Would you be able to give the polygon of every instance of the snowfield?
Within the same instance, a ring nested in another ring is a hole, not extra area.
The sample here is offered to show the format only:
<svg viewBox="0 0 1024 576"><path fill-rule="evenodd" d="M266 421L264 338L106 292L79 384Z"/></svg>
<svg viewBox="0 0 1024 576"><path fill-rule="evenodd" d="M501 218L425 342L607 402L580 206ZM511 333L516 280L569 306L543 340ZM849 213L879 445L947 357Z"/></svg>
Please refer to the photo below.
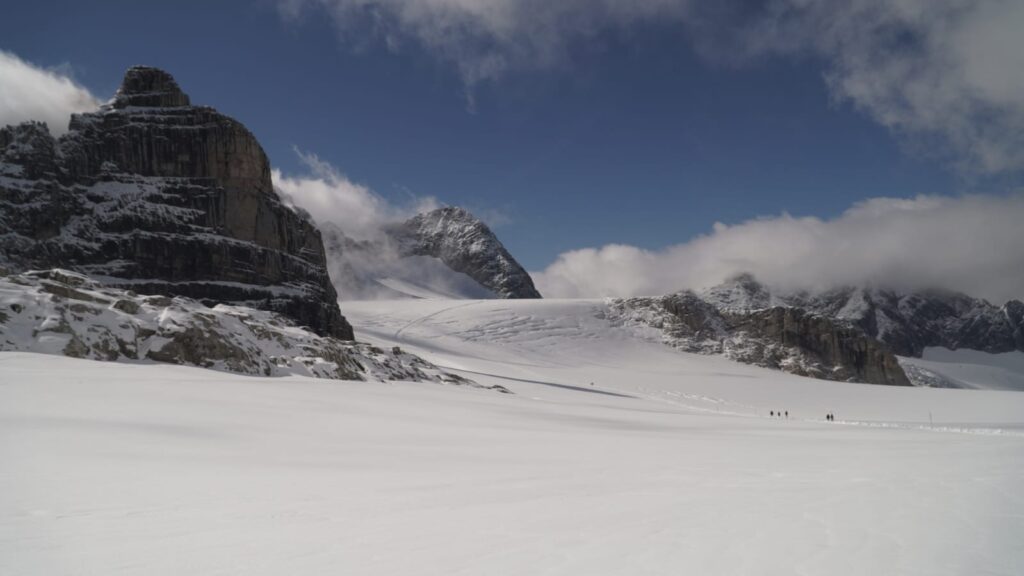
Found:
<svg viewBox="0 0 1024 576"><path fill-rule="evenodd" d="M501 384L515 394L434 383L340 382L299 377L259 378L160 364L115 364L14 352L0 353L0 574L397 574L452 575L593 574L1020 575L1024 568L1024 392L888 387L819 381L670 349L602 318L603 301L419 300L343 303L343 311L357 328L357 338L382 346L398 346L481 384ZM769 410L789 410L789 420L768 417ZM830 410L838 422L823 421Z"/></svg>
<svg viewBox="0 0 1024 576"><path fill-rule="evenodd" d="M935 376L940 383L966 389L987 389L1024 391L1024 352L1017 351L998 354L993 354L980 351L963 349L954 351L943 348L926 348L922 358L900 358L902 366L924 370Z"/></svg>

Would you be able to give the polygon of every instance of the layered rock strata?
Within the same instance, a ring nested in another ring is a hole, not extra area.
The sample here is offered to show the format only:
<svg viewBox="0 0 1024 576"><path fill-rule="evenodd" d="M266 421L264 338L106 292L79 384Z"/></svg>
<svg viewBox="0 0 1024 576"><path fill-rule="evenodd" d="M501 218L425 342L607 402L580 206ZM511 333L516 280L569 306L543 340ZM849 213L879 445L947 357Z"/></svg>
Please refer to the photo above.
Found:
<svg viewBox="0 0 1024 576"><path fill-rule="evenodd" d="M27 123L0 130L0 265L14 271L60 267L85 273L107 285L128 288L139 293L190 297L210 305L229 303L277 312L320 335L352 340L354 331L338 309L337 296L328 275L321 236L315 226L282 203L272 187L268 158L254 137L243 125L209 107L194 106L168 73L151 67L131 67L115 97L96 112L72 115L68 134L54 140L43 123Z"/></svg>

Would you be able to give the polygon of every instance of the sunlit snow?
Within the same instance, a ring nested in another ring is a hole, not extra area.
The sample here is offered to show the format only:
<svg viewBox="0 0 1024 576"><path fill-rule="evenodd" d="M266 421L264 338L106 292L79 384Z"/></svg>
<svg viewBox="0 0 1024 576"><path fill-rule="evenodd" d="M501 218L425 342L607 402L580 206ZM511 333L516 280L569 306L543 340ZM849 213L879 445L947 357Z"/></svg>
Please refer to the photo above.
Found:
<svg viewBox="0 0 1024 576"><path fill-rule="evenodd" d="M502 384L515 394L428 383L339 382L296 377L257 378L176 366L105 363L12 352L0 356L0 574L630 574L1017 575L1024 569L1024 394L1018 392L889 387L819 381L678 351L611 326L595 313L602 301L422 300L342 303L361 340L405 349L484 384Z"/></svg>

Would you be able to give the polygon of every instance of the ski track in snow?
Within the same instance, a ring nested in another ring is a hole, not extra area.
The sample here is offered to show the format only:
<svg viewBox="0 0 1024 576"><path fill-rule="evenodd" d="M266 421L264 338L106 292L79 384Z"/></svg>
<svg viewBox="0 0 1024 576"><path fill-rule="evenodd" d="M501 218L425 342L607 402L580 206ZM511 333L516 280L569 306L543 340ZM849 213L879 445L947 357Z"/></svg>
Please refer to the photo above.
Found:
<svg viewBox="0 0 1024 576"><path fill-rule="evenodd" d="M258 378L177 366L103 363L24 353L0 353L0 574L260 574L479 575L563 574L842 575L1018 575L1024 573L1024 437L1024 392L885 387L820 381L682 352L644 340L599 318L600 301L406 301L342 303L343 311L357 328L357 338L382 347L396 346L485 384L502 384L515 394L428 383L337 382L298 377ZM769 410L789 410L790 420L768 417ZM823 422L825 412L836 412L837 422Z"/></svg>

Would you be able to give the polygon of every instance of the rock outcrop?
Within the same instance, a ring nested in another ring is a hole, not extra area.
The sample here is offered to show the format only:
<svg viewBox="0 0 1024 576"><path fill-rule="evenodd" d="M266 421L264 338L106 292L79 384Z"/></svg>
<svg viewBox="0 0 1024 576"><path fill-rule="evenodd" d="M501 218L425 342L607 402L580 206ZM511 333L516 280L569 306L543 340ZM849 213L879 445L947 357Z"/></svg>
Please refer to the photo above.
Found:
<svg viewBox="0 0 1024 576"><path fill-rule="evenodd" d="M397 244L401 256L427 256L436 258L455 271L466 275L501 298L541 298L530 276L505 248L493 233L488 226L464 209L456 207L444 207L427 213L418 215L403 223L389 227L387 231L388 237Z"/></svg>
<svg viewBox="0 0 1024 576"><path fill-rule="evenodd" d="M858 328L868 335L882 342L894 353L901 356L919 357L926 347L964 348L994 353L1024 350L1024 304L1013 299L1002 307L963 294L934 290L909 293L875 288L840 288L818 293L799 292L793 293L773 292L748 275L741 275L723 284L701 292L701 298L719 308L739 312L748 312L774 306L798 308L811 314L829 318L841 324Z"/></svg>
<svg viewBox="0 0 1024 576"><path fill-rule="evenodd" d="M139 294L123 289L104 286L82 274L58 269L0 276L0 350L28 351L107 361L125 360L166 362L260 376L300 375L330 379L427 381L481 387L470 380L445 372L420 358L396 348L385 350L366 344L322 336L294 325L290 319L272 312L222 304L209 307L189 298ZM508 391L495 385L497 391Z"/></svg>
<svg viewBox="0 0 1024 576"><path fill-rule="evenodd" d="M824 317L812 315L796 308L772 307L751 311L729 310L708 302L693 292L687 291L663 297L610 300L608 313L612 321L628 326L658 329L662 342L685 351L706 354L720 354L737 361L823 379L889 385L911 385L895 356L880 343L854 328L844 326Z"/></svg>
<svg viewBox="0 0 1024 576"><path fill-rule="evenodd" d="M72 115L69 132L56 141L41 123L28 123L0 129L0 265L13 270L62 267L85 273L107 284L141 293L191 297L207 304L231 303L279 313L323 336L353 339L352 329L337 307L337 296L328 275L321 236L315 226L282 203L272 187L268 158L252 134L240 123L208 107L194 106L169 74L153 67L131 67L113 100L96 112Z"/></svg>
<svg viewBox="0 0 1024 576"><path fill-rule="evenodd" d="M969 349L992 353L1024 351L1024 303L1014 300L1001 307L961 294L936 291L908 293L872 288L841 288L817 293L773 291L745 273L724 283L699 292L686 291L660 298L639 298L610 300L609 313L613 320L634 328L655 328L664 342L680 349L707 354L722 354L740 361L823 378L885 384L936 386L951 386L906 363L901 366L897 357L920 357L925 348Z"/></svg>

